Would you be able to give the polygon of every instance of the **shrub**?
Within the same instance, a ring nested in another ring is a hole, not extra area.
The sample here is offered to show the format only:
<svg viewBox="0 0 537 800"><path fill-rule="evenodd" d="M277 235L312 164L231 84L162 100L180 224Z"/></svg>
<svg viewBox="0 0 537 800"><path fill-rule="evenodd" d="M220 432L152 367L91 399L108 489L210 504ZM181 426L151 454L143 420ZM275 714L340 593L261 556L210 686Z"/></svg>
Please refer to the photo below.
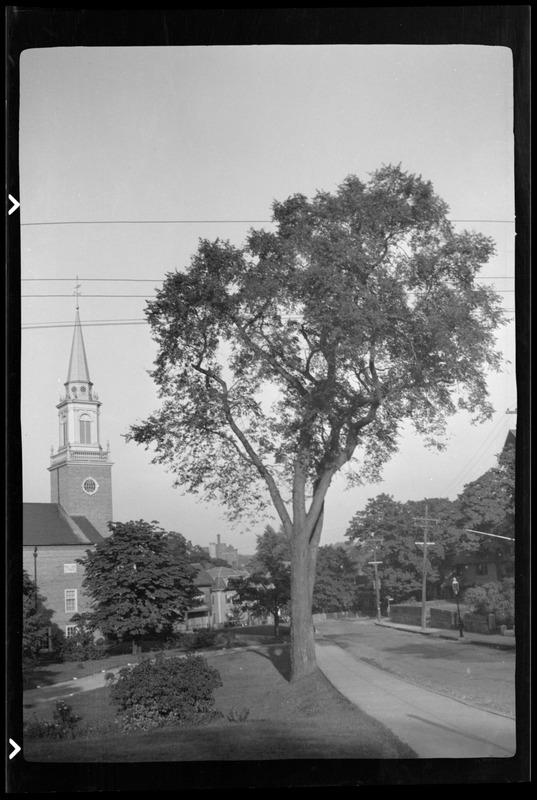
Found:
<svg viewBox="0 0 537 800"><path fill-rule="evenodd" d="M209 628L203 628L197 630L188 640L189 647L193 649L199 649L212 646L214 645L219 634L220 631Z"/></svg>
<svg viewBox="0 0 537 800"><path fill-rule="evenodd" d="M182 632L174 632L167 640L164 646L166 650L171 650L180 649L185 650L189 649L193 634Z"/></svg>
<svg viewBox="0 0 537 800"><path fill-rule="evenodd" d="M498 582L493 582L470 588L465 591L464 597L465 603L471 607L472 611L478 614L494 614L497 625L504 624L511 626L514 624L514 581L511 577Z"/></svg>
<svg viewBox="0 0 537 800"><path fill-rule="evenodd" d="M227 719L232 722L243 722L248 718L249 714L249 709L245 707L245 708L238 710L233 708L229 711L227 715Z"/></svg>
<svg viewBox="0 0 537 800"><path fill-rule="evenodd" d="M213 716L214 690L222 684L219 672L210 667L204 657L193 655L177 658L166 658L160 653L155 659L144 659L137 666L121 669L116 680L111 689L111 699L117 710L123 714L123 725L125 730L143 730L168 724L183 724L203 721Z"/></svg>
<svg viewBox="0 0 537 800"><path fill-rule="evenodd" d="M106 656L106 650L104 644L96 644L91 633L84 631L79 631L73 636L64 640L59 649L59 656L63 662L94 660L101 659Z"/></svg>
<svg viewBox="0 0 537 800"><path fill-rule="evenodd" d="M41 739L58 740L76 737L76 729L81 719L72 712L72 707L67 704L62 700L57 700L52 721L46 721L34 715L34 719L25 726L24 733L25 737L29 739Z"/></svg>

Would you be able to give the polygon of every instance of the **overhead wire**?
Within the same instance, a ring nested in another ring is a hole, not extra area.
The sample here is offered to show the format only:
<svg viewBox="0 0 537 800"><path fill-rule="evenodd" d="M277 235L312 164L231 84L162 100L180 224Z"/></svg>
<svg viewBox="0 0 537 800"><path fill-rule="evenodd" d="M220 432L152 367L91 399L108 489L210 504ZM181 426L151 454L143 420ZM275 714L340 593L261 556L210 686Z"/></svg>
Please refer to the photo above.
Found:
<svg viewBox="0 0 537 800"><path fill-rule="evenodd" d="M21 226L71 225L96 225L100 224L104 225L115 224L167 224L273 224L276 220L260 219L256 220L240 219L179 219L175 220L74 220L54 221L20 222ZM516 219L504 220L466 219L450 219L449 222L457 222L503 224L515 224Z"/></svg>
<svg viewBox="0 0 537 800"><path fill-rule="evenodd" d="M504 426L504 421L503 417L500 417L496 424L485 439L480 446L457 474L450 482L445 491L446 497L459 483L459 486L466 477L483 459L482 451L489 445L493 437L496 437L499 432Z"/></svg>

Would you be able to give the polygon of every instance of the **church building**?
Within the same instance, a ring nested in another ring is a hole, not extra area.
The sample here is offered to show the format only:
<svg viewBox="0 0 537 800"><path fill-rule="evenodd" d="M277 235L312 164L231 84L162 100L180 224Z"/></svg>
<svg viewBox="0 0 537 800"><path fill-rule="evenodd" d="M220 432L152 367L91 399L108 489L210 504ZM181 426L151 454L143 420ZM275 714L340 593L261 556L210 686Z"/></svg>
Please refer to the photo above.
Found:
<svg viewBox="0 0 537 800"><path fill-rule="evenodd" d="M67 638L75 633L76 626L71 623L72 615L89 610L89 602L82 589L83 568L75 561L110 534L107 523L113 520L112 507L112 491L110 451L101 445L100 413L101 403L90 379L78 307L77 306L74 331L65 390L58 405L58 447L56 453L52 450L49 468L50 475L50 503L23 503L23 568L35 583L46 607L54 612L52 622Z"/></svg>

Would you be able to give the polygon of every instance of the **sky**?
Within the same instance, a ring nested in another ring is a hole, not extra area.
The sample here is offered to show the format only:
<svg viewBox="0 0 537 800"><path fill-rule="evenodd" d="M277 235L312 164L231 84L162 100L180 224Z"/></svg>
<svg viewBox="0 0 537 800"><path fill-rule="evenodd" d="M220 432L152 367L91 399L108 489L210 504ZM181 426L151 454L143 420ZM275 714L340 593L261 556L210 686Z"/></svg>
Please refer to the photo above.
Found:
<svg viewBox="0 0 537 800"><path fill-rule="evenodd" d="M491 421L475 427L465 413L451 419L446 449L440 453L426 449L422 440L409 429L379 484L346 490L342 478L335 481L328 495L322 544L341 542L352 516L381 491L402 501L455 496L494 464L510 428L516 427L516 397L514 302L514 162L512 61L509 48L473 45L270 45L266 46L60 47L27 49L20 56L20 87L21 359L21 425L24 501L50 502L48 459L58 444L57 404L66 379L77 301L80 312L91 379L100 397L102 444L110 441L115 520L150 519L206 548L217 536L246 555L255 551L256 535L277 518L253 520L249 531L227 521L222 506L209 505L173 487L173 475L151 462L151 453L123 439L129 428L160 406L150 374L157 351L144 318L144 309L167 272L186 268L201 238L227 239L240 247L251 227L271 229L271 204L298 192L311 198L318 190L333 191L351 173L364 180L383 164L394 163L429 180L448 206L455 228L479 231L496 240L496 254L482 272L482 279L500 292L509 322L497 336L505 370L488 378L495 413Z"/></svg>

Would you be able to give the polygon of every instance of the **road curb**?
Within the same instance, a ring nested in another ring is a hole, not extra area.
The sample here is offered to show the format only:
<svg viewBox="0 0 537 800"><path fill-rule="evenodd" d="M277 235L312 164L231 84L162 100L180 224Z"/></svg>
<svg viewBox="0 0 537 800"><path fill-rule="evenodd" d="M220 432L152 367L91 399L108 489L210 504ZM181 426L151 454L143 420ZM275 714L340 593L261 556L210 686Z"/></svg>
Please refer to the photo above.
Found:
<svg viewBox="0 0 537 800"><path fill-rule="evenodd" d="M413 626L398 624L374 620L375 626L390 628L410 633L414 633L432 638L436 638L453 641L458 641L462 644L472 644L507 651L512 651L516 650L516 639L509 637L507 641L499 641L500 637L494 635L494 638L488 639L483 634L483 638L478 638L471 634L461 637L455 632L453 633L439 629L424 629Z"/></svg>

